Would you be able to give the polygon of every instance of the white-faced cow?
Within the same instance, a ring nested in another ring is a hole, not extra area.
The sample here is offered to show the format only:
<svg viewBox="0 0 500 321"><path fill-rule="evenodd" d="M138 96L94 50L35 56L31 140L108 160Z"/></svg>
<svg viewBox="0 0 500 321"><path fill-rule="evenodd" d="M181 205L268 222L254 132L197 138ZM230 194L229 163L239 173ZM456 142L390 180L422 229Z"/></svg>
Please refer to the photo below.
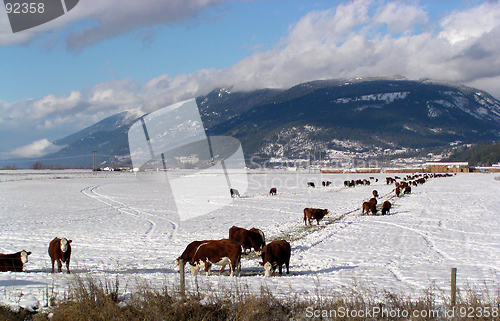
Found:
<svg viewBox="0 0 500 321"><path fill-rule="evenodd" d="M374 198L378 198L379 195L377 190L373 190L373 192L372 193Z"/></svg>
<svg viewBox="0 0 500 321"><path fill-rule="evenodd" d="M54 265L57 260L58 267L58 272L62 272L62 263L66 263L67 272L69 275L70 271L69 267L71 255L71 245L72 241L65 238L60 238L56 237L50 242L48 252L52 262L52 268L51 272L54 273Z"/></svg>
<svg viewBox="0 0 500 321"><path fill-rule="evenodd" d="M266 277L274 276L276 267L278 267L279 273L281 276L282 272L282 265L284 264L286 268L286 273L289 274L289 264L291 253L291 248L289 243L283 239L279 241L274 241L266 245L263 250L261 255L262 259L260 263L264 268L264 272Z"/></svg>
<svg viewBox="0 0 500 321"><path fill-rule="evenodd" d="M191 262L197 250L200 245L211 241L213 240L204 240L202 241L194 241L188 244L188 245L184 251L181 255L181 256L176 259L177 271L181 272L180 271L180 259L183 259L185 263L189 262L191 265ZM223 273L225 268L225 265L223 265L219 273Z"/></svg>
<svg viewBox="0 0 500 321"><path fill-rule="evenodd" d="M240 275L241 265L241 246L238 244L227 239L223 239L221 240L215 240L199 245L194 254L190 262L191 266L191 275L197 275L200 268L204 268L206 275L209 275L212 264L221 265L229 265L230 269L230 275L233 276L236 269L238 276Z"/></svg>
<svg viewBox="0 0 500 321"><path fill-rule="evenodd" d="M274 187L270 189L269 195L276 195L277 193L277 189L278 188Z"/></svg>
<svg viewBox="0 0 500 321"><path fill-rule="evenodd" d="M329 215L331 213L326 209L306 208L304 208L304 222L306 226L308 221L310 226L311 224L311 220L317 219L317 225L319 225L319 222L325 215Z"/></svg>
<svg viewBox="0 0 500 321"><path fill-rule="evenodd" d="M22 272L24 264L28 262L28 256L33 252L28 252L24 250L19 252L11 254L0 254L0 272L9 272L7 271L16 272Z"/></svg>
<svg viewBox="0 0 500 321"><path fill-rule="evenodd" d="M240 227L232 226L229 230L229 240L230 240L242 246L244 254L248 254L253 248L257 255L260 255L262 249L265 245L265 238L264 233L260 230L256 228L252 228L249 230Z"/></svg>

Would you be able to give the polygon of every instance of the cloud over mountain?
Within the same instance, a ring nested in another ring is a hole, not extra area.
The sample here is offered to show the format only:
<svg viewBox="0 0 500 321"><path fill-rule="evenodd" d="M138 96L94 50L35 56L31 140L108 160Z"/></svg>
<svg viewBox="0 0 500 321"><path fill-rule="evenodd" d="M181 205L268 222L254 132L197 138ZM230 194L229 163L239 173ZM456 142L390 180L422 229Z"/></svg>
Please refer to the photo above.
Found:
<svg viewBox="0 0 500 321"><path fill-rule="evenodd" d="M163 74L143 82L127 78L100 83L90 88L75 90L66 95L56 96L51 93L39 99L26 98L15 102L0 102L0 123L10 128L20 127L27 122L41 131L37 137L46 137L42 130L80 129L108 116L124 110L134 109L149 112L178 101L206 94L216 87L230 88L234 91L246 91L261 88L287 88L299 83L319 79L343 78L400 74L410 79L426 78L456 82L483 89L500 98L500 61L497 54L500 50L500 4L496 2L485 2L473 7L443 15L437 23L431 21L425 8L417 3L396 1L385 2L356 0L328 9L309 12L289 28L288 32L270 50L255 52L229 67L220 69L201 69L188 74L173 75ZM68 34L67 43L68 50L80 50L104 39L135 30L140 30L157 25L168 25L196 15L209 7L222 2L217 0L163 1L148 1L148 7L135 0L120 1L114 0L106 1L88 0L75 21L90 19L96 22L85 29ZM147 32L138 38L148 41L153 36ZM58 24L70 23L62 21Z"/></svg>

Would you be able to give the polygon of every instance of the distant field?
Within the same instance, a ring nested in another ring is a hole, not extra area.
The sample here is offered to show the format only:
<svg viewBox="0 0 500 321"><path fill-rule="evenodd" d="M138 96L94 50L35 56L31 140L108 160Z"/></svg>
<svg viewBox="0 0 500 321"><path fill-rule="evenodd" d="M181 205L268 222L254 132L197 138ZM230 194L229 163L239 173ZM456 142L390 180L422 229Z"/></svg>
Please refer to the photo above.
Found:
<svg viewBox="0 0 500 321"><path fill-rule="evenodd" d="M242 278L218 276L216 266L211 277L186 275L188 290L197 287L204 289L231 288L236 283L258 293L264 284L278 296L285 296L293 292L312 297L318 290L326 294L364 287L391 290L399 293L418 294L432 286L448 292L451 266L458 268L458 287L464 288L471 285L498 291L500 264L500 212L499 183L493 174L461 174L451 177L430 179L427 183L413 188L412 193L400 198L394 198L393 185L385 185L386 174L317 174L263 171L249 174L249 190L227 206L206 215L184 221L180 221L163 184L139 182L132 173L101 173L93 176L89 171L68 171L40 172L2 171L0 175L0 253L12 253L25 249L33 252L22 273L0 272L0 302L13 306L46 305L48 292L57 299L63 299L71 274L50 274L50 259L47 253L48 244L55 236L71 238L73 247L71 268L73 273L82 276L90 275L105 280L119 280L123 288L130 292L139 284L146 282L159 287L165 284L179 284L179 275L175 270L175 260L190 241L227 238L229 228L234 225L247 228L257 227L265 232L267 240L291 239L292 255L289 276L265 278L255 255L242 258ZM361 216L361 204L372 196L373 188L381 195L379 202L389 199L393 204L390 216ZM321 222L320 226L304 227L303 207L328 208L332 214ZM344 187L343 180L374 177L370 186ZM268 190L275 185L278 190L277 196L268 196ZM307 188L307 181L316 181L316 188ZM323 179L333 183L328 187L321 186Z"/></svg>

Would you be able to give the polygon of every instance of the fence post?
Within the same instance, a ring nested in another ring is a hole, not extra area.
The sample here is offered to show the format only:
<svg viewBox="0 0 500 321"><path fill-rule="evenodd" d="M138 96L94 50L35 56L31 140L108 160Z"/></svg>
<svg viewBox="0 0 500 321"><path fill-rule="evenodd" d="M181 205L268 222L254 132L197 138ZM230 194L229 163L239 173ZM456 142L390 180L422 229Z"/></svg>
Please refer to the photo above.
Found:
<svg viewBox="0 0 500 321"><path fill-rule="evenodd" d="M457 268L451 268L451 305L452 307L455 306L456 302L456 278Z"/></svg>
<svg viewBox="0 0 500 321"><path fill-rule="evenodd" d="M184 259L179 259L179 263L180 281L180 292L181 296L185 297L185 274L184 263Z"/></svg>

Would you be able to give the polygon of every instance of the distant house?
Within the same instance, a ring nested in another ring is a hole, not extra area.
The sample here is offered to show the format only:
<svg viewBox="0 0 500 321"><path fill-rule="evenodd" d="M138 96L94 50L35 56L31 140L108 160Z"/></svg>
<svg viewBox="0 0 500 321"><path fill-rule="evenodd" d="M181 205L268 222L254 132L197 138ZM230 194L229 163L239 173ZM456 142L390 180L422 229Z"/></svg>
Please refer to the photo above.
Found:
<svg viewBox="0 0 500 321"><path fill-rule="evenodd" d="M448 172L456 173L465 172L470 172L470 168L468 162L429 162L424 165L424 167L426 172L436 173L441 172L439 173Z"/></svg>

